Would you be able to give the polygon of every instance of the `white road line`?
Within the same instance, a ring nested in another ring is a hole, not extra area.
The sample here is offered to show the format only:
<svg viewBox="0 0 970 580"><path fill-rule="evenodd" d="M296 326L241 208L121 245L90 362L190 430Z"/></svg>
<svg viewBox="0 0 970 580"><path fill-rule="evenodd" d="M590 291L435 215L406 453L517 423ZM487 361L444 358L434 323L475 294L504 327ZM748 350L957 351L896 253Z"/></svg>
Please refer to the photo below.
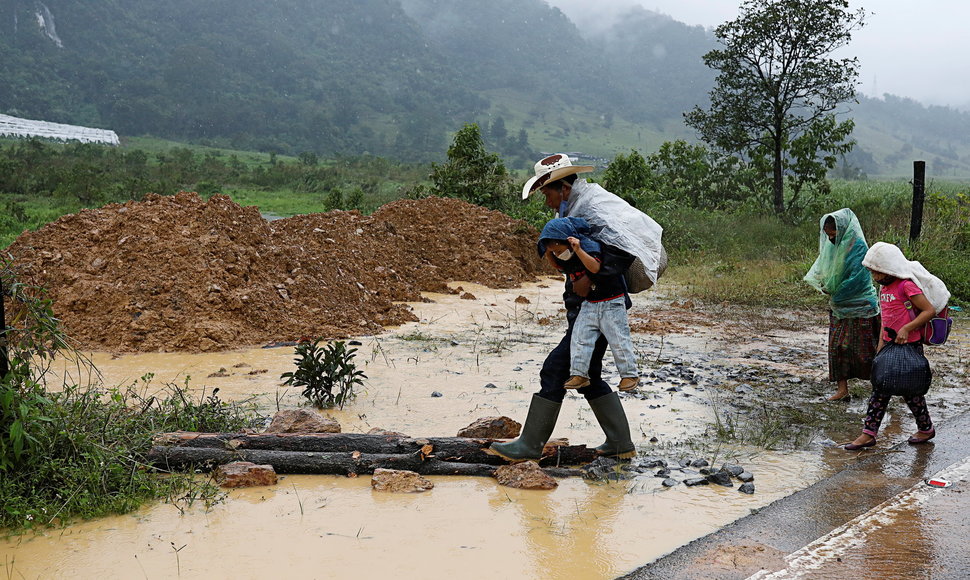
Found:
<svg viewBox="0 0 970 580"><path fill-rule="evenodd" d="M921 481L909 489L891 498L786 557L787 567L781 570L773 572L763 570L749 577L748 580L774 580L803 578L823 565L859 547L873 531L893 523L898 513L922 504L942 491L940 488L932 487ZM970 476L970 455L933 475L932 479L945 479L953 483L967 481Z"/></svg>

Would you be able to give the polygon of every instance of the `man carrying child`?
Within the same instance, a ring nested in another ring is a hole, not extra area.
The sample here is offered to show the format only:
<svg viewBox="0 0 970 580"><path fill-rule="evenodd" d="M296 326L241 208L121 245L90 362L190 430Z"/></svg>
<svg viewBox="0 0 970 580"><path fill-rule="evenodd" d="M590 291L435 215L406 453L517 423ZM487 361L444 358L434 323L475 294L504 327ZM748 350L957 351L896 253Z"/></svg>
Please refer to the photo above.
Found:
<svg viewBox="0 0 970 580"><path fill-rule="evenodd" d="M563 298L566 310L567 326L565 335L544 360L540 373L540 391L534 395L520 436L512 441L492 444L490 448L493 453L511 461L538 459L556 424L571 376L585 378L570 386L586 399L606 436L606 441L594 449L601 455L628 459L636 455L636 448L631 438L629 424L618 395L602 378L603 357L608 344L619 350L601 332L589 333L579 347L589 351L580 355L572 375L571 343L579 315L591 304L589 298L595 284L601 293L592 295L594 300L616 301L609 307L622 309L624 324L629 301L626 290L620 291L617 286L624 278L625 265L634 264L644 284L630 291L642 290L654 283L665 265L666 256L660 242L662 229L657 223L602 187L577 178L577 173L594 171L592 166L573 166L567 155L555 154L540 160L535 166L535 175L523 187L523 200L539 189L545 197L545 205L563 217L583 218L600 245L599 271L593 276L574 272L584 264L580 258L566 253L583 251L591 256L591 245L584 246L581 236L556 234L540 237L540 253L550 257L566 273L574 273L566 278ZM632 368L626 363L620 368L624 387L634 389L638 381L634 361ZM618 335L614 341L624 342Z"/></svg>
<svg viewBox="0 0 970 580"><path fill-rule="evenodd" d="M639 385L639 376L626 311L632 304L622 275L634 261L634 257L623 250L602 244L591 237L588 223L581 218L555 218L545 225L539 238L539 250L553 266L567 275L572 284L573 293L584 299L574 324L571 341L570 377L564 384L565 389L578 389L590 385L589 368L595 343L601 335L607 339L621 378L618 387L620 391L631 391Z"/></svg>

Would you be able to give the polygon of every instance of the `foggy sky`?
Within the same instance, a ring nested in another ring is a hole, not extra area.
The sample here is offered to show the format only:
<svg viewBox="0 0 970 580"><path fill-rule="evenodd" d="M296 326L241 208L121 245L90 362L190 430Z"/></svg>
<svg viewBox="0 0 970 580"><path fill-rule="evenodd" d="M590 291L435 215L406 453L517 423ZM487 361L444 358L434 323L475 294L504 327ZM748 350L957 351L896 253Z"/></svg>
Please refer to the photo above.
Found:
<svg viewBox="0 0 970 580"><path fill-rule="evenodd" d="M847 55L859 57L860 70L858 91L865 96L880 97L885 93L911 98L924 103L970 108L970 58L966 57L970 36L970 0L928 0L921 2L910 0L848 0L851 12L863 7L869 13L866 26L854 33ZM581 28L602 26L602 20L608 20L636 5L668 15L681 22L711 28L738 16L739 0L545 0L550 4L559 8Z"/></svg>

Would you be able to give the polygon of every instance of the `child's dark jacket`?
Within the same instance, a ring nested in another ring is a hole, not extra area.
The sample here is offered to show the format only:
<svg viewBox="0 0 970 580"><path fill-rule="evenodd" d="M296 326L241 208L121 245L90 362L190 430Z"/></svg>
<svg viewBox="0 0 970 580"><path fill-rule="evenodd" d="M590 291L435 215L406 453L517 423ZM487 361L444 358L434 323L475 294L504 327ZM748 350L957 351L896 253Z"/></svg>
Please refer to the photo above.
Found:
<svg viewBox="0 0 970 580"><path fill-rule="evenodd" d="M545 240L565 241L567 237L579 238L582 249L600 262L600 271L594 274L587 271L578 256L574 255L568 260L555 259L556 263L567 276L563 298L567 313L567 318L570 322L575 319L584 301L597 302L625 296L627 309L632 303L627 292L623 274L635 260L634 256L616 247L598 242L592 236L588 224L580 218L557 218L547 223L540 236L538 247L540 255L545 253ZM573 282L584 276L588 276L592 283L591 290L585 298L575 293L573 289Z"/></svg>

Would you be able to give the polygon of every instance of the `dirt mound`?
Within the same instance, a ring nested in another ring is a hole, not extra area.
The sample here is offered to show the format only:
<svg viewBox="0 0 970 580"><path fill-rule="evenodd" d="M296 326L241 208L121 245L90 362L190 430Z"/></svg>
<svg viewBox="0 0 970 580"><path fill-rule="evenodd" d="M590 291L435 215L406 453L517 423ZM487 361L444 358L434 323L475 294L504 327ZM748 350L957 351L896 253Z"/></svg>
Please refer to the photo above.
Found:
<svg viewBox="0 0 970 580"><path fill-rule="evenodd" d="M8 248L23 279L47 287L68 333L86 348L115 351L206 351L321 336L331 338L380 331L381 327L414 320L408 308L393 301L418 300L420 291L447 291L446 281L465 280L495 287L510 287L534 278L542 265L534 253L535 230L525 223L459 200L435 198L392 202L369 217L355 211L305 215L267 223L255 207L241 207L225 196L214 196L206 203L197 194L184 192L174 196L148 195L144 201L115 204L63 217L35 232L24 233Z"/></svg>

